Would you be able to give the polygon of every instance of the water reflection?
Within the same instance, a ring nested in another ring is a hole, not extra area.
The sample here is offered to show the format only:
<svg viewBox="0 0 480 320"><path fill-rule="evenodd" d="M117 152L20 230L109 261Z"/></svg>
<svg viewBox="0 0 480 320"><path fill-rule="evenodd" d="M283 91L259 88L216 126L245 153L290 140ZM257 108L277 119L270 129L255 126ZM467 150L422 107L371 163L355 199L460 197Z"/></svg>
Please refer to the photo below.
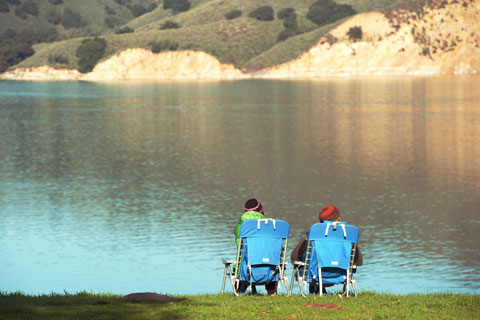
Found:
<svg viewBox="0 0 480 320"><path fill-rule="evenodd" d="M478 292L480 251L478 246L480 191L480 128L475 125L480 120L478 77L450 78L395 78L310 81L256 81L185 83L50 83L0 82L0 239L4 245L0 248L2 289L37 292L89 290L122 293L145 291L176 293L219 292L221 277L220 257L235 252L232 230L248 197L255 196L261 200L267 215L287 220L291 226L291 249L300 233L314 222L321 205L336 204L349 222L358 225L365 265L358 273L359 288L400 293L433 291Z"/></svg>

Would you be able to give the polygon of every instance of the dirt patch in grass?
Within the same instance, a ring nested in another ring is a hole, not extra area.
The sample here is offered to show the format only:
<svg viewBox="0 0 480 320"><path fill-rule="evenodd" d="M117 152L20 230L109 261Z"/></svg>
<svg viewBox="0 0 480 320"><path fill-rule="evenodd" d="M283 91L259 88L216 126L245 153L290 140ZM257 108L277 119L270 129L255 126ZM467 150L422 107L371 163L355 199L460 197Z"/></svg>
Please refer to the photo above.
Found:
<svg viewBox="0 0 480 320"><path fill-rule="evenodd" d="M142 293L134 293L123 296L122 299L129 300L134 302L145 301L151 301L172 302L177 302L181 300L179 300L169 296L150 292L146 292Z"/></svg>

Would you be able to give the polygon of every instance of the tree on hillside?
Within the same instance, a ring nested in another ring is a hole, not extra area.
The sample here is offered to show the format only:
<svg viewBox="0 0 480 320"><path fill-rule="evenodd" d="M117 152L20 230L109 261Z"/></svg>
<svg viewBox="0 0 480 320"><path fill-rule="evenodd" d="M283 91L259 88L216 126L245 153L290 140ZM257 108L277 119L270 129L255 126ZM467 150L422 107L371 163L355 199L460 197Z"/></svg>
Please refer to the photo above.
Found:
<svg viewBox="0 0 480 320"><path fill-rule="evenodd" d="M63 2L63 0L48 0L51 4L56 5L62 4Z"/></svg>
<svg viewBox="0 0 480 320"><path fill-rule="evenodd" d="M120 34L131 33L135 32L133 31L135 30L127 26L120 28L116 30L115 29L115 34Z"/></svg>
<svg viewBox="0 0 480 320"><path fill-rule="evenodd" d="M39 10L37 4L30 0L24 3L20 6L15 9L15 15L22 19L27 19L28 15L37 16L38 16Z"/></svg>
<svg viewBox="0 0 480 320"><path fill-rule="evenodd" d="M153 41L148 44L151 46L151 51L154 53L158 53L164 51L173 51L178 50L179 46L178 43L170 41L171 40L162 40L157 42Z"/></svg>
<svg viewBox="0 0 480 320"><path fill-rule="evenodd" d="M291 7L287 7L289 8L284 8L278 11L277 16L277 18L282 19L294 16L296 16L295 9Z"/></svg>
<svg viewBox="0 0 480 320"><path fill-rule="evenodd" d="M66 9L63 12L62 21L62 25L63 25L65 29L78 28L82 27L86 25L86 22L85 22L80 14L68 8L64 8Z"/></svg>
<svg viewBox="0 0 480 320"><path fill-rule="evenodd" d="M274 11L272 7L270 6L261 6L254 10L249 13L249 17L251 17L261 21L269 21L274 20Z"/></svg>
<svg viewBox="0 0 480 320"><path fill-rule="evenodd" d="M350 27L347 33L348 37L349 35L350 40L356 41L357 40L361 40L363 36L362 28L360 26Z"/></svg>
<svg viewBox="0 0 480 320"><path fill-rule="evenodd" d="M0 38L0 73L4 72L8 67L15 65L34 54L34 49L33 51L32 45L36 43L38 38L36 34L31 30L24 30L18 33L11 29L7 29L7 30Z"/></svg>
<svg viewBox="0 0 480 320"><path fill-rule="evenodd" d="M331 0L318 0L310 6L307 14L307 18L311 21L315 23L320 26L326 24L334 22L338 20L355 14L356 12L350 5L342 4L338 4Z"/></svg>
<svg viewBox="0 0 480 320"><path fill-rule="evenodd" d="M288 7L290 8L285 8L280 10L277 15L278 18L283 20L283 25L285 29L279 33L277 37L277 41L283 41L290 37L295 36L301 33L298 27L297 16L294 8Z"/></svg>
<svg viewBox="0 0 480 320"><path fill-rule="evenodd" d="M90 72L101 58L105 55L106 43L105 39L96 37L93 39L86 39L82 41L81 45L76 49L76 55L79 59L78 64L79 72L84 73Z"/></svg>
<svg viewBox="0 0 480 320"><path fill-rule="evenodd" d="M179 24L173 21L169 20L167 20L160 26L160 30L171 29L176 29L182 27Z"/></svg>
<svg viewBox="0 0 480 320"><path fill-rule="evenodd" d="M235 19L241 16L242 15L242 11L240 10L231 10L225 14L225 17L230 20Z"/></svg>

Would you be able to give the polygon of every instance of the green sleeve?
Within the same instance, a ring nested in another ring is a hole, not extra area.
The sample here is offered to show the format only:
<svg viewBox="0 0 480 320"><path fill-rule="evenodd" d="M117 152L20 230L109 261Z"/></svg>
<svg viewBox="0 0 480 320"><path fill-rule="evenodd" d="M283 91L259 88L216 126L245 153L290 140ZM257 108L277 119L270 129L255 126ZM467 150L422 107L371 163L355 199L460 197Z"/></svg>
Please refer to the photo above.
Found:
<svg viewBox="0 0 480 320"><path fill-rule="evenodd" d="M247 211L240 217L239 222L235 227L233 232L235 236L237 246L238 248L240 233L241 225L244 221L248 220L259 219L265 219L264 215L258 212L254 211Z"/></svg>

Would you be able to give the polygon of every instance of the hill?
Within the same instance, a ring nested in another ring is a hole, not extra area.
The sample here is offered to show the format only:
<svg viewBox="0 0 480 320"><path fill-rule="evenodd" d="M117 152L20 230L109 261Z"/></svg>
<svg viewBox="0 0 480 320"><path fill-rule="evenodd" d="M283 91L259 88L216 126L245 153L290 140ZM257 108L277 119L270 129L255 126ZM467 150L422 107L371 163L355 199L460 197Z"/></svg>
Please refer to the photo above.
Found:
<svg viewBox="0 0 480 320"><path fill-rule="evenodd" d="M171 73L163 73L163 77L176 78L175 72L188 73L187 67L204 60L194 57L198 51L209 54L219 65L230 65L238 71L234 77L296 77L335 74L377 74L384 63L386 73L410 73L405 69L391 67L411 61L425 65L451 64L452 57L461 51L463 58L477 54L478 30L477 20L480 7L478 0L428 0L424 1L406 0L264 0L163 0L87 0L80 2L72 0L38 0L38 14L21 17L11 9L22 7L33 0L0 0L0 3L8 3L9 12L0 12L0 31L5 30L0 42L0 60L3 47L11 46L9 35L15 32L28 40L13 59L4 59L4 71L8 68L15 71L3 76L14 78L41 66L49 66L56 69L68 69L69 78L113 78L141 78L141 74L134 69L146 55L141 51L128 49L142 49L157 54L150 58L159 61L168 57L170 65L182 60L180 68L170 67ZM104 38L106 45L94 70L95 75L82 75L74 72L83 63L76 50L86 41L94 37ZM53 10L63 13L70 11L78 14L85 23L75 27L65 27L63 21L56 25L46 18ZM459 69L453 65L449 68L429 68L427 73L448 72ZM201 66L191 69L194 78L208 78L208 74L197 76ZM366 72L360 68L369 60L372 72ZM347 32L360 29L360 39ZM21 30L30 30L30 37L25 37ZM57 71L49 70L51 77L59 76ZM474 67L467 67L464 72L476 71ZM120 62L128 65L117 66L110 61ZM471 64L476 65L476 60L468 58ZM418 56L418 50L422 59L408 59ZM221 72L217 72L215 77L223 77ZM398 52L387 49L393 46ZM227 71L231 67L220 67ZM172 52L167 56L163 51ZM171 8L175 2L177 9Z"/></svg>

